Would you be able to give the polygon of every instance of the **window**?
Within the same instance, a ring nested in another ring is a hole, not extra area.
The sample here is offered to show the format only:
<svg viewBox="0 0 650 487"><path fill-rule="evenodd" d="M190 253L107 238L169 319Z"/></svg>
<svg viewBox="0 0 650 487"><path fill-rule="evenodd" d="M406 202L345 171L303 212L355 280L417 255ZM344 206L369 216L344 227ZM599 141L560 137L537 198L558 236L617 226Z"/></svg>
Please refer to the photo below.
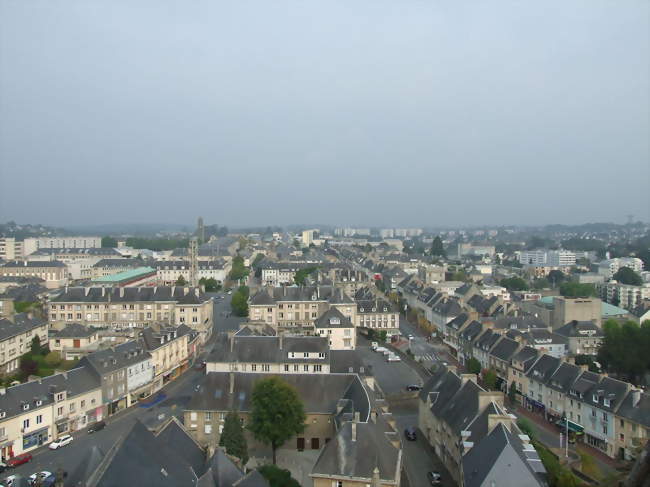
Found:
<svg viewBox="0 0 650 487"><path fill-rule="evenodd" d="M27 430L28 429L30 424L30 420L29 419L25 419L23 422L23 429Z"/></svg>
<svg viewBox="0 0 650 487"><path fill-rule="evenodd" d="M314 372L320 372L322 371L322 367L319 363L318 365L314 365Z"/></svg>
<svg viewBox="0 0 650 487"><path fill-rule="evenodd" d="M43 416L41 415L37 415L36 418L36 424L41 424L43 421Z"/></svg>
<svg viewBox="0 0 650 487"><path fill-rule="evenodd" d="M82 410L85 406L86 401L85 400L81 400L80 404L80 408L82 408Z"/></svg>
<svg viewBox="0 0 650 487"><path fill-rule="evenodd" d="M190 415L190 420L192 421L196 421L197 417L197 413L195 412L191 412Z"/></svg>
<svg viewBox="0 0 650 487"><path fill-rule="evenodd" d="M204 427L204 433L207 434L211 434L212 430L212 425L210 424L205 424Z"/></svg>
<svg viewBox="0 0 650 487"><path fill-rule="evenodd" d="M303 368L304 371L307 372L309 371L309 365L304 365Z"/></svg>
<svg viewBox="0 0 650 487"><path fill-rule="evenodd" d="M608 434L608 430L607 425L603 425L602 431L603 429L603 434Z"/></svg>
<svg viewBox="0 0 650 487"><path fill-rule="evenodd" d="M62 407L58 407L57 411L57 415L59 416L63 415L63 407L61 406Z"/></svg>
<svg viewBox="0 0 650 487"><path fill-rule="evenodd" d="M299 370L299 366L298 365L294 365L293 367L293 371L296 372L300 371Z"/></svg>
<svg viewBox="0 0 650 487"><path fill-rule="evenodd" d="M211 412L205 412L205 421L211 421L212 417L212 416Z"/></svg>
<svg viewBox="0 0 650 487"><path fill-rule="evenodd" d="M289 372L289 365L287 364L284 365L284 370L285 372Z"/></svg>
<svg viewBox="0 0 650 487"><path fill-rule="evenodd" d="M251 367L251 371L255 372L257 370L257 366L256 364L252 364Z"/></svg>

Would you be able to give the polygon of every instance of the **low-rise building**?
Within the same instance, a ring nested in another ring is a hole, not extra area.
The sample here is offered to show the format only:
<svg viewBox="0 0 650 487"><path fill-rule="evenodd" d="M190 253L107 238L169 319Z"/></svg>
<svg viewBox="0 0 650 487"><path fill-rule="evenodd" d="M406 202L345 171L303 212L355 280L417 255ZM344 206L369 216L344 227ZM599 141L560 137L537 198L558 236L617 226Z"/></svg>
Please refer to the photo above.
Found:
<svg viewBox="0 0 650 487"><path fill-rule="evenodd" d="M357 300L357 319L356 326L358 327L376 330L386 330L388 335L396 333L399 329L399 312L393 304L385 300L372 297L373 298Z"/></svg>
<svg viewBox="0 0 650 487"><path fill-rule="evenodd" d="M90 277L93 279L103 277L138 268L144 266L144 262L139 259L123 258L105 258L101 259L92 266Z"/></svg>
<svg viewBox="0 0 650 487"><path fill-rule="evenodd" d="M10 261L0 266L0 276L17 277L35 277L43 279L45 286L49 289L59 288L65 285L68 281L68 272L67 267L63 262L57 261Z"/></svg>
<svg viewBox="0 0 650 487"><path fill-rule="evenodd" d="M49 347L51 351L59 352L61 356L65 360L72 360L80 358L92 352L97 350L101 341L99 330L91 327L87 327L77 323L71 323L66 325L63 329L51 331L49 337Z"/></svg>
<svg viewBox="0 0 650 487"><path fill-rule="evenodd" d="M47 345L48 335L48 326L47 322L34 316L30 313L19 313L13 315L7 319L0 319L0 375L9 375L14 373L18 370L20 363L20 357L29 351L34 337L38 337L42 346Z"/></svg>
<svg viewBox="0 0 650 487"><path fill-rule="evenodd" d="M315 331L319 336L327 338L329 342L329 346L331 350L352 350L356 349L356 330L352 321L341 313L338 308L331 308L315 321Z"/></svg>
<svg viewBox="0 0 650 487"><path fill-rule="evenodd" d="M155 283L157 279L157 271L151 267L144 266L133 269L126 270L115 274L110 274L106 276L98 277L91 280L92 286L113 287L127 287L151 285Z"/></svg>
<svg viewBox="0 0 650 487"><path fill-rule="evenodd" d="M186 325L181 325L177 327L165 326L153 326L145 328L139 335L145 349L151 356L151 361L153 369L153 379L152 392L159 390L168 382L176 378L189 367L190 350L189 345L194 331Z"/></svg>
<svg viewBox="0 0 650 487"><path fill-rule="evenodd" d="M161 261L156 264L157 272L157 278L160 284L165 285L174 285L181 276L189 283L190 277L190 261L178 260L176 261ZM219 283L225 282L232 266L231 262L224 259L219 258L208 260L199 260L197 264L197 273L198 279L214 279Z"/></svg>
<svg viewBox="0 0 650 487"><path fill-rule="evenodd" d="M569 354L574 355L587 355L596 356L604 337L603 330L591 321L581 321L573 320L565 325L555 330L555 334L562 336L566 340Z"/></svg>

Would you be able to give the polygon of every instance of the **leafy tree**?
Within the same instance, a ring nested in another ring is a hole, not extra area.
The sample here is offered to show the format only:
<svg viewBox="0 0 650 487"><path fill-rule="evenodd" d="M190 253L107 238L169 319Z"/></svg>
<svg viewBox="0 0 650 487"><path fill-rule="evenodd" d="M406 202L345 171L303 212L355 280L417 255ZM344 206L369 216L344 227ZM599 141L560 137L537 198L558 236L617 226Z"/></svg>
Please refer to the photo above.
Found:
<svg viewBox="0 0 650 487"><path fill-rule="evenodd" d="M231 307L233 314L240 317L244 317L248 316L248 306L249 288L246 286L240 286L237 291L233 293L231 301Z"/></svg>
<svg viewBox="0 0 650 487"><path fill-rule="evenodd" d="M632 269L628 267L622 267L613 275L613 279L614 279L620 283L630 285L641 286L643 282L641 277Z"/></svg>
<svg viewBox="0 0 650 487"><path fill-rule="evenodd" d="M445 257L446 255L441 238L437 235L433 240L430 253L434 256L438 256Z"/></svg>
<svg viewBox="0 0 650 487"><path fill-rule="evenodd" d="M13 304L14 310L16 313L20 313L25 312L31 309L38 307L38 303L34 302L26 301L14 301Z"/></svg>
<svg viewBox="0 0 650 487"><path fill-rule="evenodd" d="M23 379L25 379L30 375L36 375L38 371L38 363L32 358L31 354L24 354L20 359L20 374Z"/></svg>
<svg viewBox="0 0 650 487"><path fill-rule="evenodd" d="M221 288L222 287L216 279L212 278L202 278L199 280L199 284L205 287L205 291L208 292L218 292Z"/></svg>
<svg viewBox="0 0 650 487"><path fill-rule="evenodd" d="M640 326L631 320L621 324L615 320L609 320L603 324L603 343L599 349L597 359L603 368L608 372L622 375L634 383L638 383L638 379L650 371L650 355L648 351L650 347L650 321L643 322Z"/></svg>
<svg viewBox="0 0 650 487"><path fill-rule="evenodd" d="M496 388L496 383L497 377L496 373L494 369L490 369L486 371L485 371L483 375L483 381L487 389L491 390L495 390Z"/></svg>
<svg viewBox="0 0 650 487"><path fill-rule="evenodd" d="M224 447L227 453L240 459L244 467L249 460L247 443L241 421L239 415L236 411L231 411L226 416L220 438L220 446Z"/></svg>
<svg viewBox="0 0 650 487"><path fill-rule="evenodd" d="M44 361L48 367L52 368L56 368L58 366L62 363L62 359L60 354L56 351L51 351L44 357Z"/></svg>
<svg viewBox="0 0 650 487"><path fill-rule="evenodd" d="M597 296L595 288L592 284L583 284L575 282L566 282L560 285L560 294L565 297L582 297Z"/></svg>
<svg viewBox="0 0 650 487"><path fill-rule="evenodd" d="M378 341L385 342L386 342L387 336L387 330L380 330L378 333Z"/></svg>
<svg viewBox="0 0 650 487"><path fill-rule="evenodd" d="M104 248L116 248L118 244L116 239L114 237L108 236L104 236L101 240L101 247Z"/></svg>
<svg viewBox="0 0 650 487"><path fill-rule="evenodd" d="M232 281L236 281L245 277L248 275L248 269L244 265L244 258L238 255L233 259L232 263L232 267L228 278Z"/></svg>
<svg viewBox="0 0 650 487"><path fill-rule="evenodd" d="M519 418L516 423L520 430L525 434L532 440L534 440L536 435L532 423L528 419L524 418Z"/></svg>
<svg viewBox="0 0 650 487"><path fill-rule="evenodd" d="M538 290L549 288L550 286L549 280L545 278L538 278L533 280L532 287L533 289Z"/></svg>
<svg viewBox="0 0 650 487"><path fill-rule="evenodd" d="M275 465L266 465L257 469L269 483L270 487L300 487L300 484L292 477L290 472Z"/></svg>
<svg viewBox="0 0 650 487"><path fill-rule="evenodd" d="M460 281L465 282L469 279L466 273L463 269L460 269L452 274L451 276L451 280L454 281Z"/></svg>
<svg viewBox="0 0 650 487"><path fill-rule="evenodd" d="M42 353L42 349L39 336L35 335L31 340L30 351L32 355L38 355Z"/></svg>
<svg viewBox="0 0 650 487"><path fill-rule="evenodd" d="M175 281L175 285L178 286L185 286L187 285L187 281L185 279L182 275L179 275L178 279Z"/></svg>
<svg viewBox="0 0 650 487"><path fill-rule="evenodd" d="M250 421L248 428L257 440L270 445L273 453L273 464L276 465L276 450L288 440L305 429L305 423L306 417L303 404L294 388L277 376L258 380L252 391Z"/></svg>
<svg viewBox="0 0 650 487"><path fill-rule="evenodd" d="M294 277L294 282L298 285L304 285L305 283L305 279L311 274L317 270L317 267L313 266L305 268L304 268L297 271Z"/></svg>
<svg viewBox="0 0 650 487"><path fill-rule="evenodd" d="M525 280L519 277L514 276L514 277L502 279L500 284L505 287L510 291L523 291L528 289L528 285Z"/></svg>
<svg viewBox="0 0 650 487"><path fill-rule="evenodd" d="M558 270L551 270L548 275L547 278L549 282L553 284L554 287L559 284L560 284L564 281L566 277L564 273L562 271Z"/></svg>
<svg viewBox="0 0 650 487"><path fill-rule="evenodd" d="M516 402L516 395L517 393L516 388L515 381L512 381L508 389L508 398L510 402L513 406Z"/></svg>
<svg viewBox="0 0 650 487"><path fill-rule="evenodd" d="M468 373L477 374L481 373L481 365L479 361L476 358L472 357L467 362L467 369Z"/></svg>

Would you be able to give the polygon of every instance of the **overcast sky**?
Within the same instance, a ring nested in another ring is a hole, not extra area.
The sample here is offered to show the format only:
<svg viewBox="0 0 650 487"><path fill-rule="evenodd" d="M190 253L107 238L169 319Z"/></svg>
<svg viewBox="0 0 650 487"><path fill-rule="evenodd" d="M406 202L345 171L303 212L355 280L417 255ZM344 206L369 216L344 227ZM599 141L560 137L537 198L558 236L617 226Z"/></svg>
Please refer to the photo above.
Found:
<svg viewBox="0 0 650 487"><path fill-rule="evenodd" d="M0 0L0 221L60 224L167 222L192 224L200 213L207 223L238 225L306 223L385 225L445 225L623 222L628 214L650 221L649 102L649 2L645 0L476 1L396 0L189 0Z"/></svg>

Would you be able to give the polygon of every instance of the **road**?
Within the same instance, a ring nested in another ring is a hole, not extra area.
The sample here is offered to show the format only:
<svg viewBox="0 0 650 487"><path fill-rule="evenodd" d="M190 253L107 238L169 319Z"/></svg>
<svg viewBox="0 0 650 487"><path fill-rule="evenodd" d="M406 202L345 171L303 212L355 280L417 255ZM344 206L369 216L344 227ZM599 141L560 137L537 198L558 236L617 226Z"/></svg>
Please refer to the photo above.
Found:
<svg viewBox="0 0 650 487"><path fill-rule="evenodd" d="M7 476L17 474L24 476L43 470L54 472L60 467L69 472L74 471L90 449L95 445L105 453L122 437L129 432L136 420L140 420L150 428L159 425L173 415L180 418L184 409L196 387L203 377L204 372L191 368L161 390L168 395L166 400L148 409L136 406L122 411L106 419L106 428L89 436L84 429L71 434L75 440L67 446L57 450L50 450L47 445L32 451L33 461L0 474L0 478L4 480ZM203 352L199 355L198 360L204 359L212 349L217 332L232 329L237 329L243 318L231 317L224 317L223 313L230 311L230 295L221 298L222 293L209 294L214 300L214 331Z"/></svg>

